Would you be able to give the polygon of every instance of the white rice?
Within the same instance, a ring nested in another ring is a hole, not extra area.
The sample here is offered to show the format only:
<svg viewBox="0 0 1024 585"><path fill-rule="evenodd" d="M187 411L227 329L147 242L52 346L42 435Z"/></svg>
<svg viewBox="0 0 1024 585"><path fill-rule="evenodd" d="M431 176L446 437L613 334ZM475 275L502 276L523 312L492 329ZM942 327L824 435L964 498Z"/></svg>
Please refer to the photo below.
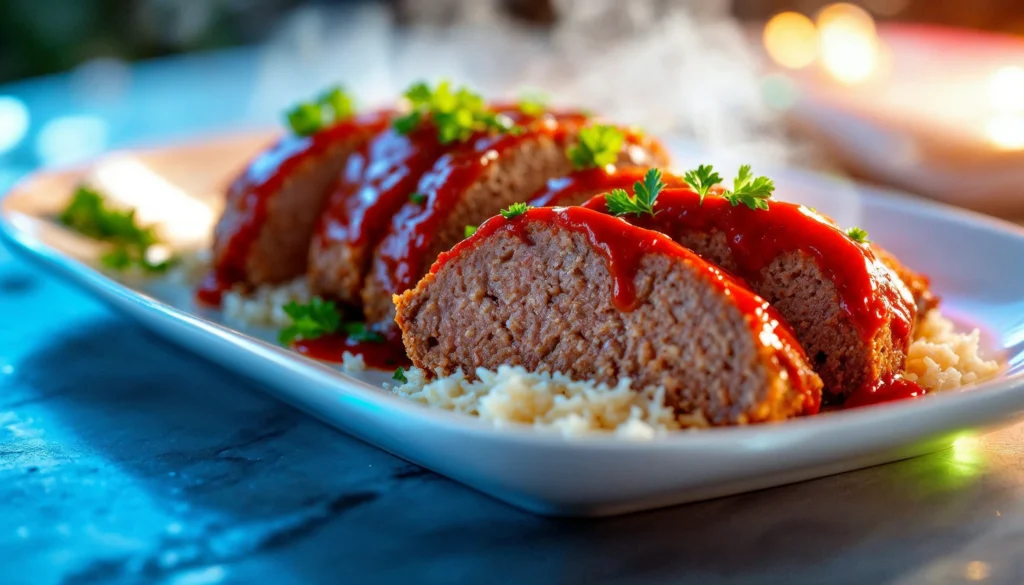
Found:
<svg viewBox="0 0 1024 585"><path fill-rule="evenodd" d="M422 371L415 368L405 374L408 382L390 389L395 393L433 407L463 413L489 421L498 427L517 424L556 430L567 436L609 433L631 439L646 440L680 430L708 427L703 417L676 415L664 404L664 389L633 390L627 378L612 387L590 381L575 381L562 374L532 373L521 367L500 366L497 371L477 369L477 381L467 381L463 372L428 380ZM944 391L983 381L999 373L999 364L980 357L980 332L956 333L953 323L933 310L922 323L909 352L905 377L917 382L930 392Z"/></svg>

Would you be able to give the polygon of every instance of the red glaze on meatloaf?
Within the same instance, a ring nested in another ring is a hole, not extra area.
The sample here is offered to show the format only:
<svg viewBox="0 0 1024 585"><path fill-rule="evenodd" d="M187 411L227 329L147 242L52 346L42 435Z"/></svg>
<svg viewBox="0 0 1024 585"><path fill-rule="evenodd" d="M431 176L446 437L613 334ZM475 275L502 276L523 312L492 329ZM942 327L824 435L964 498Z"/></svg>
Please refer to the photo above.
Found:
<svg viewBox="0 0 1024 585"><path fill-rule="evenodd" d="M628 376L636 389L656 384L665 388L668 403L682 413L701 413L715 425L763 422L818 412L821 382L808 365L804 354L788 327L770 305L739 282L660 233L635 227L620 219L578 207L533 209L508 221L500 216L488 220L474 235L440 256L431 270L414 289L394 297L407 353L415 365L427 371L448 374L460 369L471 374L479 367L494 369L503 364L521 365L532 371L558 371L577 379L590 379L611 384Z"/></svg>
<svg viewBox="0 0 1024 585"><path fill-rule="evenodd" d="M663 233L747 282L753 290L770 302L791 325L829 394L844 395L869 390L902 372L917 311L914 300L906 285L877 257L869 245L857 243L827 219L802 206L773 200L768 210L753 210L743 205L733 206L723 198L712 194L701 201L697 193L687 189L668 189L661 191L654 208L656 215L624 215L630 223ZM585 203L585 207L603 212L607 210L603 194Z"/></svg>
<svg viewBox="0 0 1024 585"><path fill-rule="evenodd" d="M212 304L219 304L222 291L238 283L249 286L286 281L305 272L310 238L328 190L350 154L373 135L387 127L392 113L381 111L357 116L340 122L309 136L287 135L255 158L248 167L232 184L227 193L225 209L215 228L213 250L213 270L200 289L199 298Z"/></svg>
<svg viewBox="0 0 1024 585"><path fill-rule="evenodd" d="M364 311L369 321L388 323L395 318L391 295L411 288L439 254L464 238L466 226L474 226L513 203L524 201L544 186L549 178L566 175L573 170L566 153L566 146L573 142L582 125L577 121L545 119L521 133L484 136L471 141L459 150L442 155L431 170L421 178L415 191L425 196L423 202L407 202L393 217L389 231L378 248L362 293ZM620 156L620 164L632 166L662 159L664 151L654 140L626 129L624 149Z"/></svg>

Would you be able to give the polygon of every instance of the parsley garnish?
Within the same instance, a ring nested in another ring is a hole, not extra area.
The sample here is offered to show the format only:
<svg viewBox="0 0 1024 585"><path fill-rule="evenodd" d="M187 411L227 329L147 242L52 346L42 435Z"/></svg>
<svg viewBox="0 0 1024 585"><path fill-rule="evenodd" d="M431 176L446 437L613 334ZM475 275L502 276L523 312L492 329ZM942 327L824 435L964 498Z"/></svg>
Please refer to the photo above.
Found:
<svg viewBox="0 0 1024 585"><path fill-rule="evenodd" d="M283 345L288 345L299 339L308 340L339 332L343 332L349 339L359 342L381 342L386 341L381 333L368 329L363 322L343 322L339 311L334 301L325 301L319 297L313 297L306 305L293 301L282 307L286 315L292 320L292 324L280 331L279 340Z"/></svg>
<svg viewBox="0 0 1024 585"><path fill-rule="evenodd" d="M578 142L567 149L567 154L575 169L582 169L600 167L615 163L618 159L619 153L624 141L624 135L620 129L609 125L594 125L582 129L579 133Z"/></svg>
<svg viewBox="0 0 1024 585"><path fill-rule="evenodd" d="M306 304L302 304L292 301L282 307L286 315L291 318L292 324L282 330L279 335L279 341L286 346L298 339L315 339L338 331L341 325L341 316L334 302L330 301L325 301L319 297L314 297Z"/></svg>
<svg viewBox="0 0 1024 585"><path fill-rule="evenodd" d="M408 380L405 374L405 371L403 367L398 367L393 374L392 379L399 382L403 384L408 383Z"/></svg>
<svg viewBox="0 0 1024 585"><path fill-rule="evenodd" d="M734 206L744 204L752 210L768 210L768 201L771 197L775 187L772 180L763 176L754 178L748 165L742 165L737 176L734 180L733 191L726 190L721 195Z"/></svg>
<svg viewBox="0 0 1024 585"><path fill-rule="evenodd" d="M108 207L102 194L94 189L84 185L77 188L71 200L59 216L59 221L66 226L88 237L113 244L113 248L100 256L100 263L109 269L123 271L133 266L137 266L148 272L163 272L175 262L174 257L158 263L148 260L147 250L158 241L153 227L142 227L137 224L134 210L120 210Z"/></svg>
<svg viewBox="0 0 1024 585"><path fill-rule="evenodd" d="M522 95L518 103L518 107L519 111L528 116L540 116L544 114L546 110L547 98L544 94L537 92L529 92Z"/></svg>
<svg viewBox="0 0 1024 585"><path fill-rule="evenodd" d="M506 219L511 219L517 217L526 213L531 207L525 203L520 202L511 204L507 209L500 210L500 214Z"/></svg>
<svg viewBox="0 0 1024 585"><path fill-rule="evenodd" d="M858 227L852 227L845 231L847 236L856 242L860 244L870 243L870 240L868 238L868 232Z"/></svg>
<svg viewBox="0 0 1024 585"><path fill-rule="evenodd" d="M464 228L464 238L468 238L474 234L479 227L471 225L466 225Z"/></svg>
<svg viewBox="0 0 1024 585"><path fill-rule="evenodd" d="M659 193L666 187L662 180L662 172L658 169L651 168L645 175L643 182L637 181L634 185L634 193L631 197L624 189L615 189L607 195L605 199L609 212L616 215L633 214L639 215L648 214L652 216L657 215L653 208Z"/></svg>
<svg viewBox="0 0 1024 585"><path fill-rule="evenodd" d="M415 192L409 195L409 199L412 203L421 204L426 201L427 197L424 193L419 192Z"/></svg>
<svg viewBox="0 0 1024 585"><path fill-rule="evenodd" d="M395 119L393 126L398 133L407 134L414 130L428 115L438 130L438 138L442 144L467 140L476 132L492 130L502 132L513 130L515 126L508 117L487 110L483 98L465 87L460 87L453 91L450 81L441 81L434 89L422 82L415 84L403 94L411 109L410 113Z"/></svg>
<svg viewBox="0 0 1024 585"><path fill-rule="evenodd" d="M684 181L699 195L701 204L705 197L713 186L719 184L722 180L721 176L713 170L712 165L700 165L697 169L688 171L684 175Z"/></svg>
<svg viewBox="0 0 1024 585"><path fill-rule="evenodd" d="M341 86L334 86L325 91L313 101L301 102L289 109L286 113L288 123L294 133L299 136L307 136L315 133L330 125L352 117L355 111L354 99Z"/></svg>

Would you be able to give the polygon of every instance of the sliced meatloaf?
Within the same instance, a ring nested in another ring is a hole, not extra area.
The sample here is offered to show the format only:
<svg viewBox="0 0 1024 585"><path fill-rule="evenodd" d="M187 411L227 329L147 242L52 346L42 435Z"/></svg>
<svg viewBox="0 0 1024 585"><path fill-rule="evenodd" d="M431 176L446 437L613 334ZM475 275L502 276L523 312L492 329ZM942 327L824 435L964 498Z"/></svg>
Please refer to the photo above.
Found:
<svg viewBox="0 0 1024 585"><path fill-rule="evenodd" d="M309 249L309 265L310 283L315 293L339 299L351 304L360 304L363 285L374 251L387 231L393 217L402 206L410 201L422 203L417 188L420 178L432 168L442 154L455 152L466 147L459 142L441 143L436 125L427 120L412 132L404 134L392 128L380 133L350 156L344 172L334 187L321 215ZM529 127L544 120L553 120L566 127L583 125L588 118L577 112L559 112L535 116L525 115L513 105L495 106L494 111L511 119L514 123Z"/></svg>
<svg viewBox="0 0 1024 585"><path fill-rule="evenodd" d="M228 189L225 209L214 230L213 259L214 277L206 285L209 300L216 300L215 291L239 283L250 285L281 282L302 274L306 268L308 245L319 213L330 186L344 166L349 155L373 135L387 127L390 119L389 112L374 112L343 121L310 136L288 135L256 157Z"/></svg>
<svg viewBox="0 0 1024 585"><path fill-rule="evenodd" d="M609 192L614 189L625 189L632 192L635 182L642 182L649 167L644 166L620 166L616 167L604 167L576 170L567 175L549 179L544 187L530 198L528 204L535 207L551 207L580 205L596 195ZM682 177L669 173L662 173L662 180L666 187L687 187Z"/></svg>
<svg viewBox="0 0 1024 585"><path fill-rule="evenodd" d="M668 403L682 413L700 413L715 425L763 422L817 412L821 385L787 326L769 305L737 281L660 233L637 228L620 219L578 207L566 208L535 208L513 219L491 218L472 236L438 259L428 275L413 289L395 297L398 321L409 358L424 371L448 374L460 369L472 375L476 368L495 369L502 364L521 365L532 371L558 371L577 379L589 379L612 384L627 376L635 387L664 386Z"/></svg>
<svg viewBox="0 0 1024 585"><path fill-rule="evenodd" d="M661 192L654 207L656 215L628 215L623 218L638 226L656 230L747 282L752 290L770 302L790 324L830 395L846 395L873 387L903 370L917 309L912 294L904 283L879 259L869 245L857 243L827 219L802 206L773 200L768 210L754 210L742 205L734 206L721 197L711 194L701 202L698 195L689 189L667 189ZM586 208L607 211L603 194L585 203Z"/></svg>
<svg viewBox="0 0 1024 585"><path fill-rule="evenodd" d="M363 307L368 320L387 324L393 320L394 312L391 296L412 287L439 254L464 238L467 226L474 226L513 203L524 201L543 187L549 178L567 175L573 169L565 150L582 126L547 119L524 132L482 138L455 152L444 154L420 180L416 190L424 196L422 202L407 202L398 210L377 250L362 292ZM625 143L618 164L634 166L645 161L662 160L664 153L657 143L627 130Z"/></svg>

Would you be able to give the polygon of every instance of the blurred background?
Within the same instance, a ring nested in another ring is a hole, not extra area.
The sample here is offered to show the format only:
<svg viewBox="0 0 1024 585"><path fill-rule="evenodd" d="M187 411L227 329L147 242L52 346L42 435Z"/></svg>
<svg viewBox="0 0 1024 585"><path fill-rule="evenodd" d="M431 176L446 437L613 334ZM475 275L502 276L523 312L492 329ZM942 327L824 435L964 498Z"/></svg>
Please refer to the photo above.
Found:
<svg viewBox="0 0 1024 585"><path fill-rule="evenodd" d="M514 97L525 89L543 91L555 102L572 102L671 138L674 147L696 157L836 173L1008 217L1024 216L1024 33L1024 4L1018 0L866 0L846 4L805 0L342 0L313 2L297 0L0 0L0 190L36 168L77 163L112 149L278 127L282 109L332 83L345 83L366 104L386 102L414 80L447 77L470 84L491 96Z"/></svg>

